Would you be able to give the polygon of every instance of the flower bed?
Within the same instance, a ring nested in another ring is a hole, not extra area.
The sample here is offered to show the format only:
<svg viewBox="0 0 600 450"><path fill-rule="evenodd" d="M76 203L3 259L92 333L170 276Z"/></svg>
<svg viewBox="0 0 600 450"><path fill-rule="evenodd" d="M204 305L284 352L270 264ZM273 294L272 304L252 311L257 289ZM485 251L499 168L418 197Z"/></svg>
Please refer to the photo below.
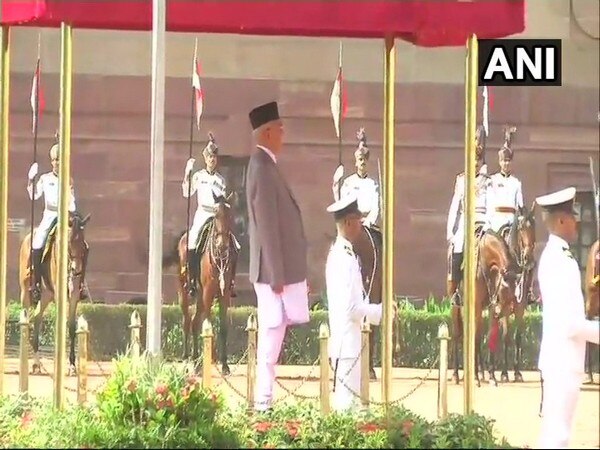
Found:
<svg viewBox="0 0 600 450"><path fill-rule="evenodd" d="M321 415L315 403L277 404L273 411L249 416L245 410L228 408L218 391L210 391L201 389L198 378L172 365L151 366L144 358L137 364L124 357L116 362L116 369L92 406L85 407L69 406L60 412L53 411L50 404L13 397L0 398L0 447L7 448L289 448L512 448L507 442L496 435L493 421L479 415L451 415L444 421L430 422L402 407L394 407L387 419L380 409L367 413Z"/></svg>

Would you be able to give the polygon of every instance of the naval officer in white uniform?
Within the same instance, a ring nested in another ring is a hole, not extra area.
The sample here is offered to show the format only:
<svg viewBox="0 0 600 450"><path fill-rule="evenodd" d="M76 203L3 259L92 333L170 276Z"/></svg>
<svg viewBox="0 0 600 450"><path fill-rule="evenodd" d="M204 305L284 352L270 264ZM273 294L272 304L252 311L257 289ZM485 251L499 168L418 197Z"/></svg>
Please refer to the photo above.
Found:
<svg viewBox="0 0 600 450"><path fill-rule="evenodd" d="M536 202L544 211L544 221L550 235L539 261L538 278L543 308L543 320L542 339L539 358L539 368L542 372L543 384L542 426L537 447L543 449L568 448L573 422L583 376L586 342L599 343L600 330L598 321L586 320L584 310L584 301L581 288L581 278L578 264L569 247L570 243L576 242L578 235L573 206L576 189L572 187L537 198Z"/></svg>
<svg viewBox="0 0 600 450"><path fill-rule="evenodd" d="M333 410L339 411L353 408L357 403L361 380L361 324L365 317L372 325L379 325L382 314L382 304L371 304L364 291L358 257L354 252L352 243L358 239L362 230L362 216L355 193L349 193L327 208L327 211L333 213L337 228L337 237L330 249L326 264L326 284L328 304L328 313L330 332L329 353L334 372Z"/></svg>

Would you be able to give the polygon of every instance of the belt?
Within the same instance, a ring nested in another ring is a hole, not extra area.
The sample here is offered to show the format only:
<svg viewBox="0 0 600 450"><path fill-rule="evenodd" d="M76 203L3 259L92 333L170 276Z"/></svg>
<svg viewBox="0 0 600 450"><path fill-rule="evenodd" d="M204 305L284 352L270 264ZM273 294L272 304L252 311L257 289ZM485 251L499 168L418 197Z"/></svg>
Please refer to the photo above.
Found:
<svg viewBox="0 0 600 450"><path fill-rule="evenodd" d="M496 207L495 210L496 212L505 213L515 213L516 211L517 210L513 207Z"/></svg>

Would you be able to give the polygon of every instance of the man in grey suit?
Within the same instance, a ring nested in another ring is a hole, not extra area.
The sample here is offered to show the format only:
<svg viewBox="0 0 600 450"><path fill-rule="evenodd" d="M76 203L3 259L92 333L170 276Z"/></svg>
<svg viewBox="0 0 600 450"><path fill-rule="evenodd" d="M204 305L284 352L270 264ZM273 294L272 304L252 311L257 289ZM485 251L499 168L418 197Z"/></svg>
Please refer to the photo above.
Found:
<svg viewBox="0 0 600 450"><path fill-rule="evenodd" d="M277 165L277 159L282 151L283 126L275 101L254 108L249 115L256 144L248 165L246 188L249 222L249 238L250 258L249 277L254 286L257 298L258 337L257 348L257 375L255 405L256 410L268 410L271 406L273 385L275 378L275 366L279 357L284 336L288 325L300 324L309 322L307 276L307 246L300 209Z"/></svg>

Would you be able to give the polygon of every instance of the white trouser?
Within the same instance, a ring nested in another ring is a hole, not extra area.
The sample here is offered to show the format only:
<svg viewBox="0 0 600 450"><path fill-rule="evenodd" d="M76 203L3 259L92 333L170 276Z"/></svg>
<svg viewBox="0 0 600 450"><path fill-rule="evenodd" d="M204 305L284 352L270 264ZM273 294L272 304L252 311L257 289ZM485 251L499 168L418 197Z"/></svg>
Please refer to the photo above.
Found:
<svg viewBox="0 0 600 450"><path fill-rule="evenodd" d="M335 389L333 395L332 409L336 411L340 411L352 409L360 403L361 366L360 355L357 360L354 358L342 358L333 361L333 367L335 371Z"/></svg>
<svg viewBox="0 0 600 450"><path fill-rule="evenodd" d="M497 233L503 225L507 224L512 224L515 217L513 213L508 213L494 212L491 219L491 228Z"/></svg>
<svg viewBox="0 0 600 450"><path fill-rule="evenodd" d="M41 221L37 228L34 229L32 243L32 248L37 250L42 249L43 245L52 225L53 221L58 217L58 213L53 211L44 210Z"/></svg>
<svg viewBox="0 0 600 450"><path fill-rule="evenodd" d="M188 243L188 250L194 250L199 238L200 233L202 228L208 219L212 217L212 215L198 209L194 217L192 225L189 232Z"/></svg>
<svg viewBox="0 0 600 450"><path fill-rule="evenodd" d="M581 377L576 375L555 375L551 377L544 377L543 388L542 423L537 448L544 449L557 449L568 448L569 444L573 421L580 391L581 381Z"/></svg>

